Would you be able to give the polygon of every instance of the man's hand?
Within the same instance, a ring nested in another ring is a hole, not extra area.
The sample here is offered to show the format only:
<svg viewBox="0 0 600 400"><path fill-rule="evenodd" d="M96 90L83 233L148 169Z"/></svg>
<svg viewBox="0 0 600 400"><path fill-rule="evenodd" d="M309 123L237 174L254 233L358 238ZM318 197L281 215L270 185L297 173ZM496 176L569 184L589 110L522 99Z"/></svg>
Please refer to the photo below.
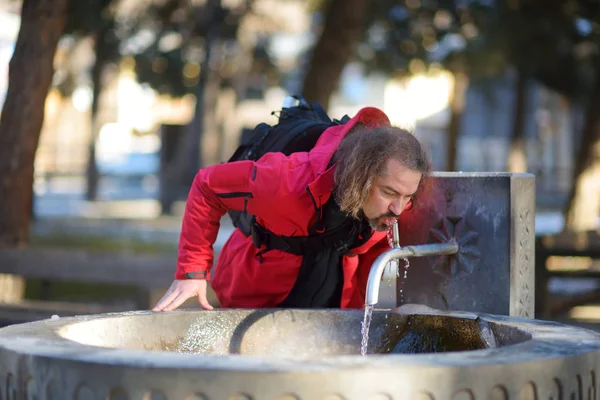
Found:
<svg viewBox="0 0 600 400"><path fill-rule="evenodd" d="M206 297L207 289L207 281L199 279L189 279L185 280L175 280L165 294L152 310L156 312L165 311L171 311L176 309L187 300L193 296L197 296L199 303L203 309L212 310L213 308L208 302Z"/></svg>

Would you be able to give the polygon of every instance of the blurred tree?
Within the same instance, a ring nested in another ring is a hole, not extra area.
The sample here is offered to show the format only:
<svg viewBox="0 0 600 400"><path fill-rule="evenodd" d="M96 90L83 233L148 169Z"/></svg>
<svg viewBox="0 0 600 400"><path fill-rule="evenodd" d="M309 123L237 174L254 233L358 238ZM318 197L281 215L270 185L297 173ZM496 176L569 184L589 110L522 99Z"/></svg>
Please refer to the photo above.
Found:
<svg viewBox="0 0 600 400"><path fill-rule="evenodd" d="M587 90L584 90L586 109L581 137L576 154L573 175L573 183L564 212L565 216L565 230L578 231L596 229L600 207L600 115L598 111L600 107L600 3L590 0L569 0L564 3L563 9L570 17L572 25L580 36L580 40L571 48L569 54L580 69L578 74Z"/></svg>
<svg viewBox="0 0 600 400"><path fill-rule="evenodd" d="M574 139L579 138L576 151L572 185L564 210L566 230L579 231L596 228L600 205L600 121L598 114L600 105L600 3L592 0L555 0L542 2L534 0L511 0L503 10L500 26L504 28L509 47L506 51L521 75L530 76L550 88L567 97L572 104L581 105L586 109L582 132L575 132ZM519 135L516 129L513 140ZM513 147L522 145L515 143Z"/></svg>
<svg viewBox="0 0 600 400"><path fill-rule="evenodd" d="M346 64L350 61L363 32L366 19L367 0L329 0L325 6L324 19L322 26L322 31L312 53L304 80L302 91L303 96L310 102L318 102L327 110L330 98L337 86L342 72Z"/></svg>
<svg viewBox="0 0 600 400"><path fill-rule="evenodd" d="M177 143L170 143L173 164L163 166L169 170L162 174L161 185L168 185L172 194L176 193L171 199L178 197L178 193L186 193L198 170L206 162L202 158L203 135L208 132L213 140L219 141L214 122L214 116L217 96L225 78L230 78L235 51L231 44L235 40L240 21L247 13L252 3L248 0L230 3L226 8L220 0L207 0L203 2L197 2L186 0L172 0L153 4L135 22L130 36L123 46L126 55L133 57L138 80L149 85L159 93L177 97L192 94L196 100L193 119ZM166 208L171 201L163 201Z"/></svg>
<svg viewBox="0 0 600 400"><path fill-rule="evenodd" d="M64 33L75 37L81 40L92 36L94 43L94 61L91 71L92 98L91 107L91 133L88 148L88 158L86 172L86 199L91 201L97 198L99 176L96 161L96 143L100 128L98 118L99 103L102 90L102 75L106 66L117 61L120 57L119 48L120 43L115 20L115 11L120 0L70 0L69 5L67 22ZM71 93L63 93L69 95Z"/></svg>
<svg viewBox="0 0 600 400"><path fill-rule="evenodd" d="M456 151L460 128L460 122L465 104L465 95L470 83L484 80L498 75L505 70L507 63L501 52L489 46L490 38L480 34L477 25L486 25L493 9L485 2L449 0L427 1L407 0L401 3L391 0L379 1L369 8L368 21L368 28L361 44L357 50L357 58L365 64L368 70L381 70L400 79L414 74L425 73L433 66L440 66L453 73L454 81L449 105L450 113L447 130L447 143L446 170L456 170Z"/></svg>
<svg viewBox="0 0 600 400"><path fill-rule="evenodd" d="M75 89L82 83L81 76L88 73L91 81L84 84L91 86L91 103L90 122L91 132L88 147L88 156L86 172L86 200L95 200L97 196L98 183L99 177L96 162L96 155L95 146L100 127L98 119L99 103L103 87L102 77L106 66L116 63L120 58L119 46L121 30L115 20L116 9L124 2L121 0L69 0L67 21L62 37L71 39L68 52L63 63L58 65L54 81L55 86L63 97L70 97ZM88 46L89 38L92 42L94 59L90 71L82 70L82 64L76 57L76 48Z"/></svg>
<svg viewBox="0 0 600 400"><path fill-rule="evenodd" d="M53 61L58 41L66 22L68 0L24 0L22 5L21 24L13 56L9 66L9 84L0 122L0 247L17 247L26 246L28 241L33 189L34 158L44 118L45 101L53 75Z"/></svg>
<svg viewBox="0 0 600 400"><path fill-rule="evenodd" d="M577 60L572 56L571 51L579 39L569 7L562 1L515 0L498 2L479 0L429 0L425 1L407 0L402 5L392 1L379 1L377 7L370 7L369 26L365 40L366 45L359 47L358 55L368 67L390 71L396 75L403 76L426 70L428 65L438 62L454 74L454 88L450 100L450 117L448 127L447 164L446 169L454 170L456 166L456 152L465 93L470 82L484 84L488 80L512 70L514 74L514 105L508 169L512 171L525 171L527 167L524 148L524 135L527 110L528 89L532 81L536 80L561 93L571 96L578 92L578 73Z"/></svg>
<svg viewBox="0 0 600 400"><path fill-rule="evenodd" d="M575 61L571 56L570 51L579 39L571 14L565 12L563 0L556 0L541 2L537 0L514 0L505 2L496 2L495 7L490 14L486 24L478 27L489 39L489 46L502 53L514 72L514 96L511 141L507 163L510 172L527 172L524 132L528 113L529 95L532 82L537 81L552 89L567 95L573 95L577 89L577 74Z"/></svg>

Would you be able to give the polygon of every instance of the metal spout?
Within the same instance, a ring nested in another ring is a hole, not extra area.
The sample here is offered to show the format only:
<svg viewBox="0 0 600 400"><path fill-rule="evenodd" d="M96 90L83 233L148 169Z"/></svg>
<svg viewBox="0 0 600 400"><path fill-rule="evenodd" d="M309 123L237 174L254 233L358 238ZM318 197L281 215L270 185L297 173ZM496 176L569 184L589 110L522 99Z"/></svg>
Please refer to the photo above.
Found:
<svg viewBox="0 0 600 400"><path fill-rule="evenodd" d="M373 305L377 304L381 279L386 265L392 260L414 257L419 257L456 254L460 248L454 239L448 242L444 243L429 244L391 248L377 257L370 270L367 285L365 305Z"/></svg>
<svg viewBox="0 0 600 400"><path fill-rule="evenodd" d="M398 221L394 220L392 224L392 248L400 248L399 239L399 234Z"/></svg>

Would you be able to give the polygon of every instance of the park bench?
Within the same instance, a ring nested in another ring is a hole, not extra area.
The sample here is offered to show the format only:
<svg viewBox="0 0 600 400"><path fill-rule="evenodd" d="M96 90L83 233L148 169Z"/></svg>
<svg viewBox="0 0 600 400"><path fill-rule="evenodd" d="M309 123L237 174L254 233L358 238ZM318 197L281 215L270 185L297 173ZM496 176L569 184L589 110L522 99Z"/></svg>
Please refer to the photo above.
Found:
<svg viewBox="0 0 600 400"><path fill-rule="evenodd" d="M19 301L14 303L0 303L0 323L7 324L49 318L53 315L66 316L149 309L160 297L173 280L176 258L165 255L153 255L118 252L99 252L84 250L37 248L0 250L0 274L12 274L28 279L41 280L48 283L60 281L88 284L101 284L126 286L133 288L132 298L134 304L128 304L57 302L48 301L43 294L40 299ZM216 304L215 298L211 298L212 304Z"/></svg>
<svg viewBox="0 0 600 400"><path fill-rule="evenodd" d="M597 230L582 232L563 232L552 235L540 236L536 238L536 318L550 318L566 312L573 307L593 302L600 300L600 288L595 288L587 291L569 295L558 296L551 296L549 289L549 281L553 278L573 279L577 278L600 279L600 235Z"/></svg>

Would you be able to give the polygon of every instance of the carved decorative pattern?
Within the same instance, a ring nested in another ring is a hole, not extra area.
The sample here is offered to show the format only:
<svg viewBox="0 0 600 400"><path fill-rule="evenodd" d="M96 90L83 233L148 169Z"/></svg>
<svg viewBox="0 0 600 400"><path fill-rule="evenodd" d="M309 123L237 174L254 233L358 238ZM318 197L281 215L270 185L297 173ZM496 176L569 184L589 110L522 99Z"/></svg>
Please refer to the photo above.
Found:
<svg viewBox="0 0 600 400"><path fill-rule="evenodd" d="M568 399L573 400L597 399L596 375L594 370L588 372L571 375L570 379L549 378L543 382L535 381L528 381L517 391L518 395L514 399L523 400L539 400L543 399L554 400ZM35 399L40 399L37 389L41 385L33 378L27 378L22 386L16 387L16 376L10 373L0 381L0 400ZM477 400L481 399L500 400L513 399L509 394L508 388L501 383L491 386L485 397L477 397L470 388L460 388L451 396L451 400ZM83 400L100 399L90 388L87 384L82 383L77 385L72 400ZM410 400L437 400L448 397L447 395L439 397L427 391L420 391L411 395ZM406 397L382 392L369 395L365 400L396 400L402 399ZM143 395L143 400L150 400L171 399L167 394L158 390L149 390ZM125 399L130 398L123 386L111 389L108 399ZM237 393L227 398L227 400L255 400L262 397L247 393ZM294 393L287 392L275 397L276 400L307 400ZM184 400L214 400L201 393L194 393L187 396ZM342 394L333 393L325 396L320 400L346 400ZM45 397L50 400L57 399L69 400L61 392L58 397ZM51 393L54 396L58 393Z"/></svg>
<svg viewBox="0 0 600 400"><path fill-rule="evenodd" d="M158 390L153 390L144 394L143 399L144 400L167 400L167 398L162 391Z"/></svg>
<svg viewBox="0 0 600 400"><path fill-rule="evenodd" d="M253 400L252 396L251 396L248 394L243 393L239 393L230 397L229 400Z"/></svg>
<svg viewBox="0 0 600 400"><path fill-rule="evenodd" d="M531 318L533 318L532 311L533 296L532 289L530 286L533 281L531 277L533 265L534 243L532 227L534 226L533 219L533 213L528 209L524 209L519 212L517 222L516 232L517 238L517 253L516 257L518 280L512 284L518 284L518 293L517 297L518 301L517 312L517 316Z"/></svg>
<svg viewBox="0 0 600 400"><path fill-rule="evenodd" d="M583 399L583 388L581 376L578 374L575 379L576 379L576 386L572 391L570 395L570 398L578 398Z"/></svg>
<svg viewBox="0 0 600 400"><path fill-rule="evenodd" d="M288 393L289 394L285 394L276 398L276 400L300 400L300 398L294 394L290 394Z"/></svg>
<svg viewBox="0 0 600 400"><path fill-rule="evenodd" d="M75 400L94 400L95 398L94 394L90 388L83 384L79 386L76 392L76 395Z"/></svg>
<svg viewBox="0 0 600 400"><path fill-rule="evenodd" d="M129 400L129 397L127 393L124 389L120 388L116 388L112 390L111 391L108 397L109 400Z"/></svg>
<svg viewBox="0 0 600 400"><path fill-rule="evenodd" d="M17 398L17 390L14 377L10 372L7 376L6 381L6 399L9 400L16 400Z"/></svg>
<svg viewBox="0 0 600 400"><path fill-rule="evenodd" d="M527 382L523 387L519 393L519 395L518 399L521 400L537 400L537 390L536 385L532 382Z"/></svg>
<svg viewBox="0 0 600 400"><path fill-rule="evenodd" d="M412 397L412 400L434 400L434 396L429 393L425 392L422 392L418 393Z"/></svg>
<svg viewBox="0 0 600 400"><path fill-rule="evenodd" d="M25 387L25 399L30 400L37 400L38 398L38 394L37 385L35 381L32 377L29 377L26 382Z"/></svg>
<svg viewBox="0 0 600 400"><path fill-rule="evenodd" d="M379 393L380 394L376 394L368 398L368 400L393 400L393 398L391 395L387 394Z"/></svg>
<svg viewBox="0 0 600 400"><path fill-rule="evenodd" d="M509 398L508 393L505 387L504 387L500 385L493 387L489 398L491 400L508 400Z"/></svg>
<svg viewBox="0 0 600 400"><path fill-rule="evenodd" d="M46 397L49 399L55 398L60 396L61 392L58 381L55 379L51 379L47 382L46 389Z"/></svg>
<svg viewBox="0 0 600 400"><path fill-rule="evenodd" d="M208 396L207 398L205 395L197 393L189 395L184 399L187 400L208 400Z"/></svg>
<svg viewBox="0 0 600 400"><path fill-rule="evenodd" d="M430 236L429 243L446 243L453 239L458 243L459 249L456 255L431 257L433 271L447 278L451 278L460 274L470 274L474 271L475 267L481 258L481 254L477 247L479 234L472 229L464 218L459 216L455 217L448 216L442 219L434 226L430 232Z"/></svg>
<svg viewBox="0 0 600 400"><path fill-rule="evenodd" d="M474 396L471 390L467 389L461 389L461 390L457 392L453 395L452 400L474 400Z"/></svg>

